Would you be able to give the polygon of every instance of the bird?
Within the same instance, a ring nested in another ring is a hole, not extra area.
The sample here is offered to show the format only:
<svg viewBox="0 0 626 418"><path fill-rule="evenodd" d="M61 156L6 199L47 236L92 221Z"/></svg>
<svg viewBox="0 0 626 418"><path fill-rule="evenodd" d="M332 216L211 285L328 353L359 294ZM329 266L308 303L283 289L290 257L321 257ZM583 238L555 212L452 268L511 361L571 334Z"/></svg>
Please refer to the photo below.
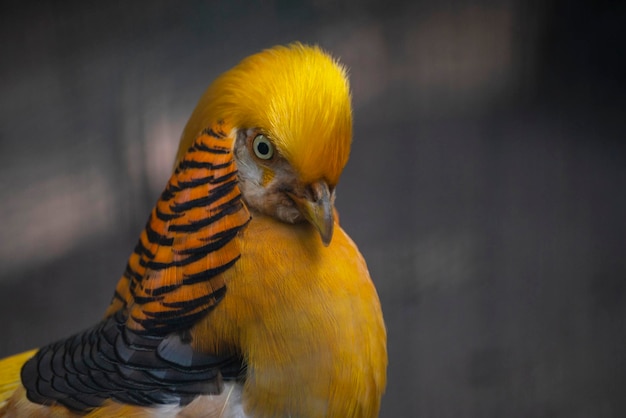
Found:
<svg viewBox="0 0 626 418"><path fill-rule="evenodd" d="M153 208L102 319L90 328L46 346L0 360L0 417L301 417L378 417L386 384L387 336L380 301L362 253L340 225L335 203L336 189L350 153L352 138L351 92L347 68L322 47L295 42L266 49L249 56L215 79L200 99L181 135L172 175Z"/></svg>

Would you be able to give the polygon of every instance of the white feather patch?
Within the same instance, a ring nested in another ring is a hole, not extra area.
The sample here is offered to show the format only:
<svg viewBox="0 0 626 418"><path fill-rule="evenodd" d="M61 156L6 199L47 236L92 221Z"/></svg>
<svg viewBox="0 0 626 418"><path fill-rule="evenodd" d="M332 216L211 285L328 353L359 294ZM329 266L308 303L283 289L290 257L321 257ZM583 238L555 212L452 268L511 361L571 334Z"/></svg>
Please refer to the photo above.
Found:
<svg viewBox="0 0 626 418"><path fill-rule="evenodd" d="M235 383L225 383L224 389L220 395L208 395L200 396L181 410L175 417L179 418L252 418L244 412L242 402L242 385Z"/></svg>

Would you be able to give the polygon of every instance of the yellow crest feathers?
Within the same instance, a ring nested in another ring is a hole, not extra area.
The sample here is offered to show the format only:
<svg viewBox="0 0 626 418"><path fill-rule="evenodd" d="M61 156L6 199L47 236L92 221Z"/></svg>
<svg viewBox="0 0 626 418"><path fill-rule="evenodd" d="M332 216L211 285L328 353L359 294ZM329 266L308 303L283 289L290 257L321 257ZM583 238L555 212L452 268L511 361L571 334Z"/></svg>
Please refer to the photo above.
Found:
<svg viewBox="0 0 626 418"><path fill-rule="evenodd" d="M257 128L264 132L274 143L280 154L288 160L304 182L324 179L332 186L336 185L349 156L352 133L352 115L349 83L345 68L318 46L306 46L299 43L294 43L287 46L278 46L247 57L236 66L216 79L201 98L183 132L177 156L178 161L202 130L220 120L240 129Z"/></svg>

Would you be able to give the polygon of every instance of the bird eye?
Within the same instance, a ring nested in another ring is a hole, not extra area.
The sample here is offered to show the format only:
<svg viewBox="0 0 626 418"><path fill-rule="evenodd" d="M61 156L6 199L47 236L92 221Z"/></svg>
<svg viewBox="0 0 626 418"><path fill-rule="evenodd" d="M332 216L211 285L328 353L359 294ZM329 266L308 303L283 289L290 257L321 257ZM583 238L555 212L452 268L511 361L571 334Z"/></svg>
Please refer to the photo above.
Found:
<svg viewBox="0 0 626 418"><path fill-rule="evenodd" d="M265 160L271 159L274 153L274 149L273 145L265 135L259 134L254 138L252 146L255 154L258 158Z"/></svg>

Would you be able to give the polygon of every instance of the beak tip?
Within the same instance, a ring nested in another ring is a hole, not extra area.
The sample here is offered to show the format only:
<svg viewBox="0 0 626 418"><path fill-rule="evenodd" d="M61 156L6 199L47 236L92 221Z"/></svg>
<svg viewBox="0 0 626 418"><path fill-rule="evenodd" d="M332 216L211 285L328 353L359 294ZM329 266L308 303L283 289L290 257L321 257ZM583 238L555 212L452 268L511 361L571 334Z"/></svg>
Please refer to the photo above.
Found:
<svg viewBox="0 0 626 418"><path fill-rule="evenodd" d="M321 239L324 246L327 247L329 246L332 240L333 233L332 228L331 228L330 232L324 233L320 232Z"/></svg>
<svg viewBox="0 0 626 418"><path fill-rule="evenodd" d="M329 246L332 240L334 233L334 218L332 210L332 207L325 209L321 222L319 219L315 224L316 228L317 228L322 242L325 247Z"/></svg>
<svg viewBox="0 0 626 418"><path fill-rule="evenodd" d="M288 191L287 194L295 204L306 220L316 229L320 236L322 242L325 247L329 246L332 240L334 229L334 211L332 203L332 198L328 186L325 182L321 181L313 184L312 188L317 191L312 196L302 197Z"/></svg>

